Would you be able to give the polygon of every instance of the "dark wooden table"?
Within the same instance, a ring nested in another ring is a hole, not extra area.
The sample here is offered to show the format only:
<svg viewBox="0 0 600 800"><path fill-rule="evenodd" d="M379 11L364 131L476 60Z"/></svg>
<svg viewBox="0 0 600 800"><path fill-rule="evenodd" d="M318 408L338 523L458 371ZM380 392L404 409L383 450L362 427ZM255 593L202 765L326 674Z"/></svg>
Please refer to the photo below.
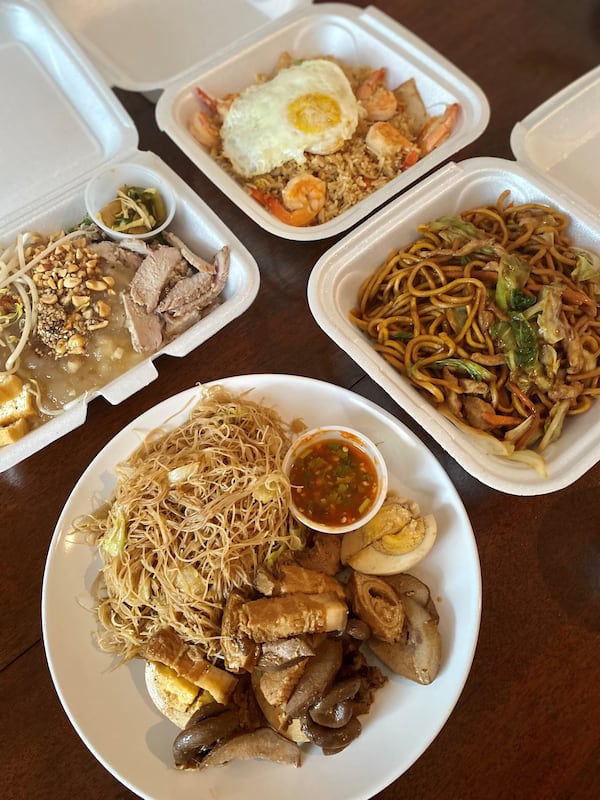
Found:
<svg viewBox="0 0 600 800"><path fill-rule="evenodd" d="M314 377L347 387L381 404L417 433L445 467L464 501L475 532L481 560L483 592L481 632L470 676L449 721L420 759L379 796L380 800L485 798L572 799L597 797L600 790L600 464L561 492L537 497L512 497L490 489L468 475L321 331L311 316L305 295L310 268L333 242L295 243L269 235L248 219L192 165L155 124L153 105L141 94L118 92L140 132L140 148L155 151L207 201L254 255L261 269L261 288L253 307L184 359L164 357L158 360L159 379L117 407L98 399L91 403L87 424L0 476L0 566L0 712L0 794L4 799L133 798L98 762L80 741L59 704L45 661L40 622L41 583L47 550L59 513L80 474L100 449L126 424L147 408L194 383L242 373L281 372ZM600 1L588 0L490 0L486 2L381 0L376 4L453 61L482 87L492 105L490 125L477 141L456 155L457 161L477 154L512 158L509 141L512 127L535 107L600 61Z"/></svg>

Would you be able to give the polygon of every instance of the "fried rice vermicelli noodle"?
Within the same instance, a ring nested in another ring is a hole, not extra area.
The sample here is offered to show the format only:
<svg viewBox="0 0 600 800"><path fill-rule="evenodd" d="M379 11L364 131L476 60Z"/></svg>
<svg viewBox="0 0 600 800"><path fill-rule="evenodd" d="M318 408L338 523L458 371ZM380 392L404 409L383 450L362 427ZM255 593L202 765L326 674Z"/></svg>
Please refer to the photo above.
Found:
<svg viewBox="0 0 600 800"><path fill-rule="evenodd" d="M439 410L466 430L497 441L488 451L523 460L543 472L543 460L538 454L559 437L565 417L585 412L600 393L600 322L597 316L597 301L600 296L600 259L597 254L574 245L566 231L571 221L556 209L537 203L512 204L504 191L495 204L466 211L455 217L444 217L418 227L419 237L403 248L392 253L362 285L351 318L370 339L377 352L416 386Z"/></svg>
<svg viewBox="0 0 600 800"><path fill-rule="evenodd" d="M99 646L126 659L142 654L144 644L160 629L171 625L187 643L203 645L209 658L218 659L221 615L225 599L233 587L244 588L251 584L256 568L282 547L296 549L303 545L288 512L289 482L280 467L289 443L287 426L274 410L243 397L233 396L221 387L207 389L185 423L168 432L159 429L147 437L139 449L117 469L118 483L107 507L99 514L79 522L77 527L96 543L104 563L99 582Z"/></svg>

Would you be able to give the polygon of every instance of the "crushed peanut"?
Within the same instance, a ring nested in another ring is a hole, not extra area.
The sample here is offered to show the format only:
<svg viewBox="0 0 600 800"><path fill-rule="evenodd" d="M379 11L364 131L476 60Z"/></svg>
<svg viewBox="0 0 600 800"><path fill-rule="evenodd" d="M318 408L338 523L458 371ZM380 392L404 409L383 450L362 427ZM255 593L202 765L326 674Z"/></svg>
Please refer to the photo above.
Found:
<svg viewBox="0 0 600 800"><path fill-rule="evenodd" d="M87 247L85 236L70 241L58 246L33 268L32 277L38 290L40 303L36 331L40 340L54 358L76 355L85 355L91 332L108 326L112 308L105 298L116 293L113 288L115 282L112 276L102 274L100 258ZM34 244L29 247L25 255L28 262L45 249L46 244ZM62 232L55 235L56 240L63 235Z"/></svg>

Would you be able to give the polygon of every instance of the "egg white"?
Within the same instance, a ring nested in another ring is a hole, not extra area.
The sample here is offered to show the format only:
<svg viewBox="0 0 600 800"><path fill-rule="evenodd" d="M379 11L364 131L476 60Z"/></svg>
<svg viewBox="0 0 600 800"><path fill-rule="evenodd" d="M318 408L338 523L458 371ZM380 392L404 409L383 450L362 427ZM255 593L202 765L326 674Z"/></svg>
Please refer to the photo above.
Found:
<svg viewBox="0 0 600 800"><path fill-rule="evenodd" d="M290 160L301 164L305 159L305 153L330 154L341 148L354 132L358 123L359 107L351 86L342 69L332 62L324 59L312 59L280 71L271 81L250 86L235 99L225 117L221 131L223 153L231 162L235 170L245 177L266 173Z"/></svg>

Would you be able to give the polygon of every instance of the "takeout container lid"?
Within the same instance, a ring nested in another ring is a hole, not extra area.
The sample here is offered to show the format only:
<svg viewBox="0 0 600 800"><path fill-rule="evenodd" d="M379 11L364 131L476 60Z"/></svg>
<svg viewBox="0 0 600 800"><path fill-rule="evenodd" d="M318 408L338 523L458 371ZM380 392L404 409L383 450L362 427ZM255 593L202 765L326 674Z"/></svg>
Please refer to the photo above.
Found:
<svg viewBox="0 0 600 800"><path fill-rule="evenodd" d="M511 198L515 203L534 201L550 204L569 215L571 237L576 244L597 251L600 238L600 166L591 154L600 144L600 68L596 68L565 88L514 126L510 141L517 160L481 157L447 164L367 220L326 252L313 267L308 284L308 301L313 316L325 332L369 374L410 415L471 475L492 488L512 495L535 495L549 493L570 486L600 459L600 402L584 413L568 419L559 440L548 447L544 454L549 475L541 476L530 467L487 453L433 408L431 404L376 352L360 331L349 321L349 312L355 304L360 284L395 248L414 239L417 225L444 215L456 213L483 204L494 203L503 190L509 189Z"/></svg>
<svg viewBox="0 0 600 800"><path fill-rule="evenodd" d="M360 8L343 3L313 4L312 0L230 0L220 4L214 0L179 0L168 4L153 0L143 3L81 3L76 0L45 0L50 8L65 24L94 61L110 85L145 93L156 105L156 122L199 169L257 224L275 235L299 242L331 237L342 233L478 137L489 121L489 105L482 90L447 59L375 6ZM199 103L194 88L199 85L216 96L243 88L257 72L269 72L283 50L310 56L328 53L345 59L347 63L385 65L388 60L398 83L413 76L431 114L441 113L444 103L457 102L461 105L460 119L447 140L425 158L346 211L326 223L297 228L281 221L261 206L198 144L187 130L187 120Z"/></svg>
<svg viewBox="0 0 600 800"><path fill-rule="evenodd" d="M534 172L542 174L555 185L560 192L566 191L600 216L600 161L597 156L600 149L600 65L586 73L551 97L514 126L510 137L511 148L518 161Z"/></svg>
<svg viewBox="0 0 600 800"><path fill-rule="evenodd" d="M211 58L216 53L234 53L268 23L296 9L311 5L313 0L180 0L145 0L141 3L121 0L104 0L100 2L82 2L78 0L45 0L47 5L79 42L109 84L126 90L142 92L154 96L187 72L190 66Z"/></svg>
<svg viewBox="0 0 600 800"><path fill-rule="evenodd" d="M28 219L82 182L101 166L136 151L139 134L124 108L67 32L43 5L32 0L9 0L0 4L0 91L4 110L0 136L0 160L2 164L2 191L0 195L0 234L18 220Z"/></svg>
<svg viewBox="0 0 600 800"><path fill-rule="evenodd" d="M0 131L0 162L2 166L2 191L0 195L0 243L7 246L22 230L56 231L85 217L84 186L95 172L126 160L146 165L163 176L173 189L178 203L173 230L208 260L226 243L231 247L230 275L219 306L156 353L101 389L75 400L64 412L12 444L0 448L0 472L8 469L85 422L88 403L98 394L116 405L158 377L154 361L163 352L181 358L250 307L259 289L260 275L255 259L202 199L154 153L138 151L138 133L131 118L79 46L44 4L33 0L10 0L0 4L0 92L5 113Z"/></svg>

